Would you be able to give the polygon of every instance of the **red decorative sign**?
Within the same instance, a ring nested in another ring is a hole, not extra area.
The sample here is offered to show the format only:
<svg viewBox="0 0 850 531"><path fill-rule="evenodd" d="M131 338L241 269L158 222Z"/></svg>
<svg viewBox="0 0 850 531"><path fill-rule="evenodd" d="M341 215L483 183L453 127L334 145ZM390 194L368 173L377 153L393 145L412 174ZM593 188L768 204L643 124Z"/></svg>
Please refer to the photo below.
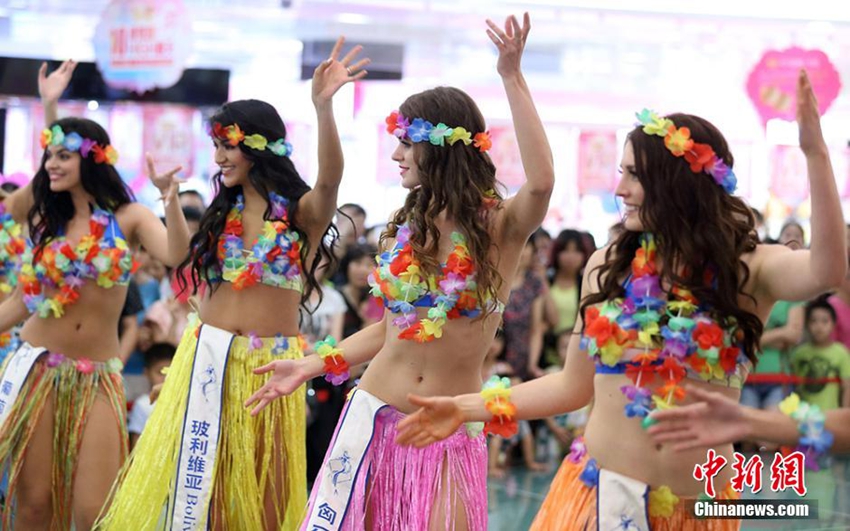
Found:
<svg viewBox="0 0 850 531"><path fill-rule="evenodd" d="M747 91L765 125L769 119L776 118L792 121L796 119L796 89L799 73L802 68L807 71L818 100L820 113L824 114L837 96L841 87L839 74L824 52L793 47L782 51L767 51L751 72L747 82Z"/></svg>
<svg viewBox="0 0 850 531"><path fill-rule="evenodd" d="M140 93L157 87L162 88L173 86L180 78L186 61L191 51L192 26L182 0L112 0L103 12L95 31L94 42L96 61L106 83L117 88L129 89Z"/></svg>
<svg viewBox="0 0 850 531"><path fill-rule="evenodd" d="M616 186L616 169L618 165L617 156L618 145L615 131L581 131L579 138L578 169L578 186L580 194L597 193L611 193Z"/></svg>

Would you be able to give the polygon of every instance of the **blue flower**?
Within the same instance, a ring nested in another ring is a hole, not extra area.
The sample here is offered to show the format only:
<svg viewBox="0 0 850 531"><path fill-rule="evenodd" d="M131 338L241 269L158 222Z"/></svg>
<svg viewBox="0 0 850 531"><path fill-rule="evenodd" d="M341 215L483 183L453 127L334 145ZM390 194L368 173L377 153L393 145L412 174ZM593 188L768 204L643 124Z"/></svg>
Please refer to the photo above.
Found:
<svg viewBox="0 0 850 531"><path fill-rule="evenodd" d="M72 151L78 151L82 145L83 138L79 134L75 132L71 132L66 135L64 141L64 145L67 150Z"/></svg>
<svg viewBox="0 0 850 531"><path fill-rule="evenodd" d="M430 132L433 128L433 124L420 118L415 118L409 127L407 132L409 139L413 142L419 142L430 141Z"/></svg>
<svg viewBox="0 0 850 531"><path fill-rule="evenodd" d="M580 479L587 487L592 488L596 487L598 483L599 471L596 459L592 458L587 461L584 469L580 475Z"/></svg>

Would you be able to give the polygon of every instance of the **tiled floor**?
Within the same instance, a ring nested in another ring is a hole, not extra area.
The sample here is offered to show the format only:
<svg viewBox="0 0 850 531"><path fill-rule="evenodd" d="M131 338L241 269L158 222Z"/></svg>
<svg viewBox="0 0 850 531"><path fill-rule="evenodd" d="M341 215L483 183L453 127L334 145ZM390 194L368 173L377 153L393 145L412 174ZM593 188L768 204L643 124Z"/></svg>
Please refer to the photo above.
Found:
<svg viewBox="0 0 850 531"><path fill-rule="evenodd" d="M850 531L850 458L835 459L832 468L818 472L806 471L807 499L818 500L819 520L767 521L743 521L742 531L771 530ZM532 473L521 467L512 467L505 479L489 481L489 531L523 531L528 529L547 491L556 470L545 473ZM780 498L780 494L772 493L767 487L755 498ZM765 477L764 485L769 487L769 477Z"/></svg>

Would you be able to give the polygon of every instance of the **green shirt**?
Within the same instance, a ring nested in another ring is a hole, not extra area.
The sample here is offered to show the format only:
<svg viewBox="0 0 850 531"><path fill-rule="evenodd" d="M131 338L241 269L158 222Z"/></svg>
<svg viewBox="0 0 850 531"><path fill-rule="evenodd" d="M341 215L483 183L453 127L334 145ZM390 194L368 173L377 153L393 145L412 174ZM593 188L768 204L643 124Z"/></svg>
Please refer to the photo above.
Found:
<svg viewBox="0 0 850 531"><path fill-rule="evenodd" d="M783 362L783 355L786 353L779 349L770 347L763 347L758 359L754 374L786 374L787 370ZM777 301L774 305L766 323L764 329L765 331L786 326L790 310L801 303L796 302L782 301Z"/></svg>
<svg viewBox="0 0 850 531"><path fill-rule="evenodd" d="M840 407L841 380L850 379L850 352L842 343L834 342L826 347L817 347L810 343L805 343L794 349L791 355L791 364L792 372L795 376L806 379L797 386L797 391L802 400L819 406L824 411Z"/></svg>

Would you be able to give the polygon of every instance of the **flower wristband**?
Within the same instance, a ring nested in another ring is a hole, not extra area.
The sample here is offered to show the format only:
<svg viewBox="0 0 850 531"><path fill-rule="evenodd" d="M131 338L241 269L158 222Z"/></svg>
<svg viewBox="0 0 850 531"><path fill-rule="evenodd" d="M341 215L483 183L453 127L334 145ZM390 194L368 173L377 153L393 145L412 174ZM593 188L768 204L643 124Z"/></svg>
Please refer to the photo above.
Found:
<svg viewBox="0 0 850 531"><path fill-rule="evenodd" d="M819 458L828 452L833 443L834 435L824 428L825 418L824 414L817 405L811 405L801 400L797 393L792 393L779 404L781 412L789 416L799 424L798 429L801 435L796 449L804 454L807 467L815 471L820 469Z"/></svg>
<svg viewBox="0 0 850 531"><path fill-rule="evenodd" d="M480 394L484 400L487 411L493 415L492 419L485 424L484 433L510 437L518 432L516 419L516 407L510 400L511 391L509 378L492 376L484 385Z"/></svg>
<svg viewBox="0 0 850 531"><path fill-rule="evenodd" d="M317 341L314 346L314 350L324 363L323 369L325 380L336 386L343 384L350 376L348 363L343 356L342 350L337 347L337 342L332 336L328 335L324 340Z"/></svg>

